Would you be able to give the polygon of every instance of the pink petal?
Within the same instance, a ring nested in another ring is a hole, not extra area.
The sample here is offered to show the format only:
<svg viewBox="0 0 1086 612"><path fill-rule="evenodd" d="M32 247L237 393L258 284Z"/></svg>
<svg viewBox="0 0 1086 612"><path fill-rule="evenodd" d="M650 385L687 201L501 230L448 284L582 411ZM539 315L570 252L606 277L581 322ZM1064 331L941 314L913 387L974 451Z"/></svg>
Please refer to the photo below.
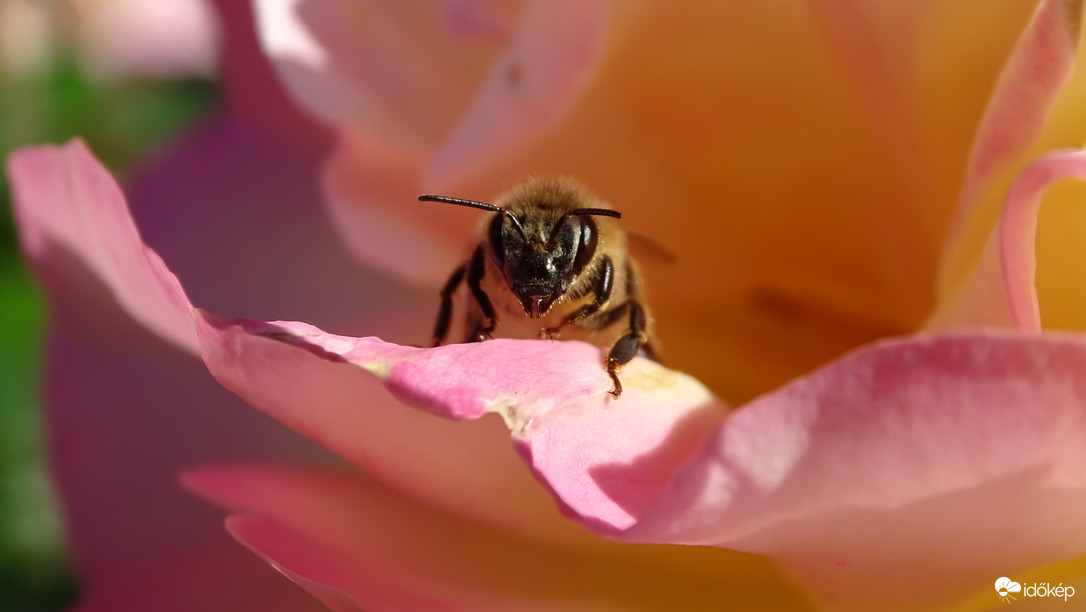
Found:
<svg viewBox="0 0 1086 612"><path fill-rule="evenodd" d="M187 609L268 610L262 593L280 593L276 585L257 586L255 578L237 581L253 598L252 605L242 605L245 593L227 589L227 570L198 573L199 557L213 545L236 547L217 515L177 486L178 470L211 460L328 461L331 454L255 411L216 383L202 363L151 334L121 310L113 297L94 292L93 272L81 264L48 286L53 312L44 384L51 467L59 486L73 559L93 601L101 601L101 609L125 609L116 604L126 588L140 591L138 610L166 609L170 602L148 599L161 580L150 576L159 567L192 569L188 575L172 574L190 590L223 597L223 607L190 605ZM130 189L132 208L140 230L183 279L192 298L226 312L252 312L271 316L297 314L328 325L370 331L410 341L412 303L420 304L432 316L433 296L409 293L382 277L361 273L338 244L320 208L311 204L319 197L313 179L318 157L292 148L230 115L210 121L135 176ZM111 216L89 216L79 231L100 235ZM263 578L284 585L283 578L265 570ZM175 592L162 587L162 598Z"/></svg>
<svg viewBox="0 0 1086 612"><path fill-rule="evenodd" d="M285 576L303 588L334 612L363 612L364 608L350 594L329 585L347 584L353 586L361 582L359 590L366 595L363 600L382 609L438 609L436 601L427 601L404 588L393 590L389 588L395 577L383 574L379 568L359 566L339 551L312 541L272 519L253 516L234 516L227 519L226 525L229 533Z"/></svg>
<svg viewBox="0 0 1086 612"><path fill-rule="evenodd" d="M1042 157L1028 167L1018 178L1007 195L997 232L999 241L1001 262L1011 320L1014 325L1024 329L1039 331L1041 326L1040 314L1036 286L1036 240L1038 215L1044 191L1052 184L1059 180L1073 177L1086 181L1086 151L1065 151L1051 153Z"/></svg>
<svg viewBox="0 0 1086 612"><path fill-rule="evenodd" d="M287 0L255 3L258 30L264 48L294 99L319 119L333 126L349 124L369 132L381 141L402 142L425 149L433 146L456 120L470 96L490 50L455 44L443 27L440 2L409 3L355 2L344 0Z"/></svg>
<svg viewBox="0 0 1086 612"><path fill-rule="evenodd" d="M965 325L981 325L1010 326L1032 331L1040 331L1041 324L1036 285L1036 242L1037 220L1044 191L1053 183L1064 178L1086 179L1086 152L1069 150L1049 153L1032 164L1019 176L1007 195L999 222L990 235L978 262L955 294L945 298L925 327L932 329L941 329Z"/></svg>
<svg viewBox="0 0 1086 612"><path fill-rule="evenodd" d="M325 455L318 448L258 414L215 384L199 361L166 349L161 341L144 332L142 347L126 350L89 344L65 331L57 331L50 340L45 376L51 472L59 488L69 545L82 578L91 588L125 579L134 567L153 567L196 554L198 546L221 539L221 524L177 487L176 476L180 469L211 459L240 460L244 457L282 460L315 461Z"/></svg>
<svg viewBox="0 0 1086 612"><path fill-rule="evenodd" d="M360 261L421 286L439 287L464 255L464 244L453 237L469 236L479 222L479 217L451 207L441 207L419 203L416 199L419 193L418 177L423 165L423 157L411 148L380 140L365 131L345 129L340 132L336 148L324 168L322 180L328 210L346 245Z"/></svg>
<svg viewBox="0 0 1086 612"><path fill-rule="evenodd" d="M374 382L344 361L374 373L398 399L449 420L476 419L492 412L502 416L524 455L532 456L536 470L629 462L638 466L636 486L631 486L627 472L614 466L594 475L602 485L585 488L582 475L553 485L574 512L617 525L630 520L631 512L640 510L723 415L723 407L694 379L639 359L622 370L625 392L619 401L611 401L600 348L576 342L494 340L484 343L421 349L392 345L373 338L360 339L329 335L302 323L223 322L202 312L197 320L207 366L223 384L253 404L385 480L434 503L519 531L577 541L558 521L526 475L494 420L458 426L405 410L384 399ZM583 433L572 437L562 425L571 420L586 423ZM428 450L439 447L460 449L453 455L438 457ZM651 453L652 463L638 459ZM500 508L489 505L502 498Z"/></svg>
<svg viewBox="0 0 1086 612"><path fill-rule="evenodd" d="M151 564L163 557L185 553L191 543L222 531L220 525L176 487L176 471L208 457L309 458L321 455L312 444L261 417L213 382L201 362L169 348L112 304L89 308L96 296L83 290L91 275L81 266L50 288L50 300L64 310L55 315L45 370L52 469L61 487L73 550L82 572L89 581L107 580L136 561ZM280 147L227 116L205 126L135 178L131 203L143 229L184 277L191 279L194 296L224 310L276 312L279 307L296 312L284 298L283 284L316 294L319 275L282 266L274 279L256 269L280 253L307 252L316 266L333 272L348 269L349 259L342 255L339 266L318 247L329 242L329 227L322 234L312 229L319 212L302 204L317 196L311 180L315 159ZM90 216L79 227L87 236L105 233L110 216ZM245 171L227 169L229 159L246 159ZM102 325L112 332L108 337L86 331ZM277 221L253 225L252 219L260 214ZM331 320L339 318L310 310L312 318ZM355 297L336 287L336 293L349 303ZM119 346L116 337L122 333L131 341ZM63 309L66 301L80 305L77 310ZM125 209L124 225L133 226Z"/></svg>
<svg viewBox="0 0 1086 612"><path fill-rule="evenodd" d="M452 419L472 419L493 411L502 415L531 470L553 493L566 514L596 532L634 541L712 545L770 555L824 601L844 609L902 609L922 607L985 587L991 578L1086 553L1086 536L1050 529L1053 524L1072 524L1086 506L1086 480L1078 468L1086 458L1086 385L1086 346L1077 337L1033 337L979 333L891 341L857 352L750 404L726 418L698 385L650 363L635 362L624 374L630 390L616 403L605 400L606 379L598 369L599 350L583 344L501 340L428 349L393 346L376 340L330 336L302 323L214 322L206 318L200 332L203 343L245 347L212 360L212 370L222 379L230 360L268 368L257 337L275 338L304 350L310 362L324 361L346 378L354 364L376 374L395 396L418 408ZM908 592L890 591L875 577L890 575L925 587ZM326 387L329 380L312 378L295 363L293 372L309 386ZM234 373L224 382L236 384L242 377Z"/></svg>
<svg viewBox="0 0 1086 612"><path fill-rule="evenodd" d="M275 72L268 57L264 54L257 39L252 3L233 0L211 0L222 27L220 70L223 74L222 83L226 90L231 107L245 117L271 132L284 135L297 145L318 148L325 147L329 136L291 100Z"/></svg>
<svg viewBox="0 0 1086 612"><path fill-rule="evenodd" d="M190 304L179 283L155 252L144 246L138 232L129 215L124 197L113 178L79 139L62 147L45 146L22 149L11 156L8 167L14 195L14 211L24 250L46 283L60 285L77 283L72 277L82 275L84 265L97 275L127 312L162 338L190 352L198 351L189 316Z"/></svg>
<svg viewBox="0 0 1086 612"><path fill-rule="evenodd" d="M714 545L768 554L828 602L843 609L912 609L986 585L992 578L1086 553L1086 533L1052 527L1079 524L1086 504L1086 477L1081 470L1086 454L1086 346L1078 336L1044 337L974 333L889 341L855 353L747 405L730 417L676 476L656 506L623 536L632 540ZM901 584L924 585L922 589L888 589L878 576L894 576Z"/></svg>
<svg viewBox="0 0 1086 612"><path fill-rule="evenodd" d="M1082 14L1080 1L1042 0L1038 5L1031 21L1003 70L986 110L973 146L948 244L953 244L984 191L995 177L1017 159L1024 155L1043 133L1053 106L1073 73Z"/></svg>
<svg viewBox="0 0 1086 612"><path fill-rule="evenodd" d="M586 505L598 505L602 514L630 511L626 506L644 505L645 490L662 487L676 465L722 418L726 410L698 381L641 358L622 369L624 392L621 400L613 400L607 392L612 384L601 364L606 350L583 343L498 339L486 343L456 344L430 349L398 346L373 338L358 339L329 335L312 326L302 323L237 321L247 333L296 344L357 365L377 376L396 397L416 407L452 420L473 420L492 412L501 415L525 454L538 447L555 449L554 457L541 457L560 466L582 466L608 461L643 461L645 452L652 451L652 460L638 472L639 488L635 491L612 491L621 501L594 495L583 500ZM586 431L596 432L577 439L568 438L568 422L585 423ZM622 473L611 475L616 488L623 489ZM571 494L579 494L579 483L572 483Z"/></svg>
<svg viewBox="0 0 1086 612"><path fill-rule="evenodd" d="M434 575L433 560L427 559L427 538L437 545L451 536L463 538L466 524L451 528L449 517L434 513L425 521L418 521L420 510L362 476L265 468L220 468L186 474L185 483L196 492L230 508L255 515L230 517L227 524L232 535L335 611L411 609L418 610L451 609L447 600L449 586ZM481 593L469 599L476 606L481 605ZM462 557L471 553L470 545L459 550ZM406 564L404 557L423 557Z"/></svg>
<svg viewBox="0 0 1086 612"><path fill-rule="evenodd" d="M667 549L601 542L594 555L526 540L429 508L355 473L262 467L208 468L185 475L185 483L204 497L249 516L229 519L230 532L293 578L298 578L334 609L464 609L479 610L622 609L635 608L718 609L721 592L747 609L805 609L803 602L753 563L744 570L727 567L730 553L685 548ZM690 571L667 565L681 560L682 554L697 555L707 565Z"/></svg>
<svg viewBox="0 0 1086 612"><path fill-rule="evenodd" d="M437 185L449 183L470 170L499 160L557 123L588 83L600 59L610 11L608 0L537 0L527 3L511 42L494 61L472 104L453 133L431 160L422 180L424 184Z"/></svg>
<svg viewBox="0 0 1086 612"><path fill-rule="evenodd" d="M520 3L503 0L446 0L443 9L443 18L445 26L450 32L460 36L483 39L498 43L505 43L512 34L516 24L516 16L522 9Z"/></svg>
<svg viewBox="0 0 1086 612"><path fill-rule="evenodd" d="M219 381L254 406L351 461L379 479L432 504L527 535L568 542L584 542L586 536L558 514L546 494L526 472L509 443L507 429L496 419L484 419L477 423L459 424L407 409L382 390L380 382L359 368L344 365L341 359L312 346L302 350L277 339L294 340L290 334L262 324L254 334L240 324L225 324L201 311L197 321L208 367ZM435 448L456 449L449 453L434 453ZM349 347L352 339L343 339L343 347ZM272 333L272 339L260 334Z"/></svg>

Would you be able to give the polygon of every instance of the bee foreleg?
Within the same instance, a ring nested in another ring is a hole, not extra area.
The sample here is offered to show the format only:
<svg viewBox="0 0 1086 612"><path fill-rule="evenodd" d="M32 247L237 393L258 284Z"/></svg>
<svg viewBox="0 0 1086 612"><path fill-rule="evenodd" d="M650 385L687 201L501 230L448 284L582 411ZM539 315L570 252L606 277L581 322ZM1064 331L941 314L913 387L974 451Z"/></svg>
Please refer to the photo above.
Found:
<svg viewBox="0 0 1086 612"><path fill-rule="evenodd" d="M617 309L628 308L630 326L628 332L617 340L609 352L606 364L606 370L613 383L613 387L609 394L618 399L622 392L622 386L616 372L619 366L624 365L633 359L642 349L642 345L647 346L646 330L647 322L644 310L639 302L631 300L626 302Z"/></svg>
<svg viewBox="0 0 1086 612"><path fill-rule="evenodd" d="M439 346L445 342L452 313L452 296L463 280L467 269L467 265L463 264L456 269L451 275L441 291L441 303L435 327L432 346Z"/></svg>
<svg viewBox="0 0 1086 612"><path fill-rule="evenodd" d="M564 328L599 311L610 298L612 294L614 273L612 260L608 257L604 256L596 274L593 291L594 297L593 301L583 306L566 316L557 326L546 328L541 331L541 338L553 338Z"/></svg>
<svg viewBox="0 0 1086 612"><path fill-rule="evenodd" d="M496 313L488 296L482 288L480 284L485 275L485 252L481 245L473 253L467 274L467 284L483 315L483 319L473 332L474 340L479 341L490 339L496 326Z"/></svg>

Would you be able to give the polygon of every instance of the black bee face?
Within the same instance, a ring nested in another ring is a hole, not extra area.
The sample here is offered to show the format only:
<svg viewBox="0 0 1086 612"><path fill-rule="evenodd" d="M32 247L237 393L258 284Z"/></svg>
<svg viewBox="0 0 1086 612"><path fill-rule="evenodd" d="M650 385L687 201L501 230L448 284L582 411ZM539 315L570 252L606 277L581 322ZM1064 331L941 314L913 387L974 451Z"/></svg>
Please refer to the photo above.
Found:
<svg viewBox="0 0 1086 612"><path fill-rule="evenodd" d="M505 281L522 306L526 315L534 319L544 316L553 303L564 295L595 253L598 233L595 222L588 216L565 216L551 223L532 220L519 221L514 217L498 213L491 222L488 231L488 241L495 261L502 271Z"/></svg>

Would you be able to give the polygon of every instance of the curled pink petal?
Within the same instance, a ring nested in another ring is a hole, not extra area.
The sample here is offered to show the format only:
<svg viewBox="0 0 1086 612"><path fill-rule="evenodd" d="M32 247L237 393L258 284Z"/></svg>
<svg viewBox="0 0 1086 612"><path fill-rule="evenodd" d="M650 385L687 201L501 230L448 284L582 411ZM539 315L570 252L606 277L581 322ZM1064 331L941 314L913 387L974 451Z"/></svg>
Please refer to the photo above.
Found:
<svg viewBox="0 0 1086 612"><path fill-rule="evenodd" d="M1086 179L1086 152L1074 150L1052 152L1040 158L1023 171L1007 194L999 222L989 237L979 261L956 293L945 298L926 325L927 329L943 329L964 325L1010 326L1029 331L1040 331L1041 323L1036 284L1036 243L1037 221L1044 191L1053 183L1064 178Z"/></svg>
<svg viewBox="0 0 1086 612"><path fill-rule="evenodd" d="M998 228L999 250L1008 303L1012 324L1023 329L1039 331L1041 326L1040 313L1035 282L1036 276L1036 252L1035 248L1038 215L1044 191L1053 183L1064 178L1076 178L1086 181L1086 151L1075 150L1051 153L1042 157L1028 167L1018 178L1008 193Z"/></svg>
<svg viewBox="0 0 1086 612"><path fill-rule="evenodd" d="M588 82L602 52L610 6L608 0L535 0L527 4L511 41L494 62L475 99L456 129L432 159L422 179L423 184L442 184L471 169L493 162L557 122Z"/></svg>
<svg viewBox="0 0 1086 612"><path fill-rule="evenodd" d="M191 306L180 284L155 252L144 245L129 215L124 196L113 178L78 138L64 146L45 146L22 149L10 157L8 168L14 194L14 210L24 250L45 278L53 284L66 284L62 277L82 275L81 264L90 267L129 314L162 338L190 352L197 353L198 349L189 311ZM83 264L71 260L72 255Z"/></svg>
<svg viewBox="0 0 1086 612"><path fill-rule="evenodd" d="M624 394L617 402L608 395L611 383L602 366L602 349L578 342L495 340L484 343L424 349L394 345L376 339L335 336L301 323L222 322L200 312L197 321L206 363L219 381L255 405L376 474L423 497L519 530L576 540L553 523L555 518L541 511L540 493L521 471L504 435L496 432L490 419L471 427L457 426L387 405L359 369L372 373L400 400L449 420L474 420L494 412L502 417L534 470L590 470L600 484L586 487L583 474L553 484L567 513L588 516L611 525L628 526L632 512L639 511L724 414L724 408L695 380L645 360L636 360L622 370ZM449 457L434 457L428 450L440 440L443 446L465 449ZM504 498L500 513L477 500ZM569 422L580 424L582 432L569 436ZM386 456L378 451L386 444L399 450Z"/></svg>
<svg viewBox="0 0 1086 612"><path fill-rule="evenodd" d="M196 320L207 366L221 383L259 409L356 464L379 479L432 504L527 535L555 541L585 542L585 534L560 516L546 494L528 474L509 443L507 429L495 418L459 424L404 407L381 389L381 382L360 368L348 365L342 355L356 346L372 345L407 354L420 350L389 345L372 338L360 340L321 334L317 329L302 324L226 323L200 311ZM483 405L458 405L460 419L482 416ZM605 390L606 380L593 377L588 384ZM448 453L434 453L435 448L457 449ZM457 383L451 378L444 383L449 389Z"/></svg>
<svg viewBox="0 0 1086 612"><path fill-rule="evenodd" d="M507 420L519 451L537 476L548 485L567 514L605 534L631 526L654 504L677 469L720 422L726 411L688 377L643 361L623 374L624 386L647 383L660 386L642 396L631 389L631 399L603 407L592 401L571 402L552 411L531 414L527 423L521 413ZM583 367L595 366L593 362L582 363Z"/></svg>

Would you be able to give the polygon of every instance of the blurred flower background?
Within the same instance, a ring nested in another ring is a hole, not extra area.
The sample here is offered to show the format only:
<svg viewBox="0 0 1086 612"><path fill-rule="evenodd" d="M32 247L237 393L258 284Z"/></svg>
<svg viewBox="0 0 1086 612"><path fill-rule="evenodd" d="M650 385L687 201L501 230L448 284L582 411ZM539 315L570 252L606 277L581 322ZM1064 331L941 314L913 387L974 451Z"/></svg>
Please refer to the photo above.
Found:
<svg viewBox="0 0 1086 612"><path fill-rule="evenodd" d="M117 176L124 177L212 107L219 96L214 80L219 35L211 8L202 0L0 0L0 157L6 158L13 149L30 143L61 142L80 134ZM44 463L40 417L39 362L45 331L45 309L43 297L22 263L10 211L10 193L6 175L0 174L0 359L0 611L28 611L60 610L75 600L76 592L67 561L55 500Z"/></svg>

